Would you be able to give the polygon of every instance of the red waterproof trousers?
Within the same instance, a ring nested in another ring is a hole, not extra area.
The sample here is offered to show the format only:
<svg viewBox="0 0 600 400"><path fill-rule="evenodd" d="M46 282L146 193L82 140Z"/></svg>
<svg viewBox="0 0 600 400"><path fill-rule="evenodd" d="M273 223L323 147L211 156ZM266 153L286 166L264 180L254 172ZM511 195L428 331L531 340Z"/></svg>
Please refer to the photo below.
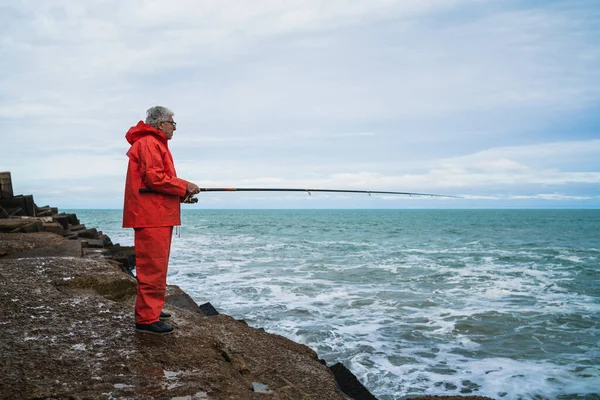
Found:
<svg viewBox="0 0 600 400"><path fill-rule="evenodd" d="M135 308L135 316L136 324L150 324L158 321L164 304L166 291L166 282L172 237L173 227L151 227L147 228L135 228L134 241L136 252L137 297Z"/></svg>

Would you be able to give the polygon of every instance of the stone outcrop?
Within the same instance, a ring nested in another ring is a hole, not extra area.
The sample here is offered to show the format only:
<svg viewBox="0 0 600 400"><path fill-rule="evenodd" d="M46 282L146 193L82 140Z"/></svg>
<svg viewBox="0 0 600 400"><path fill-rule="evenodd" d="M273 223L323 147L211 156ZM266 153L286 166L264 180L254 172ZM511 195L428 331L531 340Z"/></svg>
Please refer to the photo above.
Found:
<svg viewBox="0 0 600 400"><path fill-rule="evenodd" d="M176 286L168 286L165 308L173 315L174 335L156 336L134 332L133 310L137 284L131 273L135 259L135 250L114 245L100 232L84 227L74 214L61 214L53 207L38 208L34 202L34 215L14 215L16 209L2 206L7 216L0 218L0 242L0 308L4 316L0 320L0 399L208 399L371 400L376 398L340 363L330 368L308 347L221 314L208 303L198 306L190 296ZM452 399L461 397L426 396L419 399ZM10 192L3 185L3 196ZM25 228L34 224L39 229ZM484 397L467 397L473 400Z"/></svg>
<svg viewBox="0 0 600 400"><path fill-rule="evenodd" d="M333 374L319 362L315 353L307 347L251 327L224 315L206 317L201 313L172 305L168 306L177 330L173 335L162 337L135 333L132 309L135 298L135 280L107 261L72 257L24 258L0 259L0 302L4 316L0 331L3 339L0 344L2 398L12 399L73 398L131 398L264 399L265 394L255 391L259 388L273 399L348 399L337 387Z"/></svg>
<svg viewBox="0 0 600 400"><path fill-rule="evenodd" d="M74 249L79 246L79 256L111 259L119 263L124 271L131 274L135 266L135 252L133 247L125 247L118 244L113 244L110 238L95 228L88 228L80 222L76 215L72 213L59 213L58 208L49 206L38 207L35 203L32 195L13 195L12 182L10 172L0 172L0 233L31 233L50 232L68 239L73 240L75 244L65 246ZM0 256L2 256L2 249L0 245ZM48 250L42 255L49 255Z"/></svg>

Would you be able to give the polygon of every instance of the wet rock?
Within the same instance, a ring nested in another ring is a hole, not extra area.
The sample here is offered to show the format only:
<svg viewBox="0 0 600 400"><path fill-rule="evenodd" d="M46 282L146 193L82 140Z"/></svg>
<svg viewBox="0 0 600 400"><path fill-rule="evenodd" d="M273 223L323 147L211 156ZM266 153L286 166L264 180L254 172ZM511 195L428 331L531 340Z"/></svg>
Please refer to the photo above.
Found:
<svg viewBox="0 0 600 400"><path fill-rule="evenodd" d="M98 239L98 232L95 228L92 228L83 230L77 232L77 234L80 238L97 239ZM103 241L100 241L101 245L102 245Z"/></svg>
<svg viewBox="0 0 600 400"><path fill-rule="evenodd" d="M22 228L32 223L30 220L15 218L4 218L0 220L0 232L4 232L6 233L13 232Z"/></svg>
<svg viewBox="0 0 600 400"><path fill-rule="evenodd" d="M40 232L44 230L43 227L42 223L39 221L34 221L26 224L10 232L13 233L27 233Z"/></svg>
<svg viewBox="0 0 600 400"><path fill-rule="evenodd" d="M84 247L95 248L104 248L105 246L103 241L99 239L82 239L82 243ZM81 239L82 236L78 234L77 237Z"/></svg>
<svg viewBox="0 0 600 400"><path fill-rule="evenodd" d="M0 200L0 205L7 210L12 210L8 215L21 216L36 216L36 207L32 195L19 195L14 197L2 198Z"/></svg>
<svg viewBox="0 0 600 400"><path fill-rule="evenodd" d="M123 271L127 273L131 276L133 276L133 271L135 267L136 263L135 256L135 248L132 246L121 246L118 244L105 247L111 254L111 258L120 264Z"/></svg>
<svg viewBox="0 0 600 400"><path fill-rule="evenodd" d="M8 199L13 197L13 190L12 186L11 173L7 171L2 171L4 172L0 172L0 199Z"/></svg>
<svg viewBox="0 0 600 400"><path fill-rule="evenodd" d="M32 246L28 249L22 249L22 247L16 247L21 251L13 251L5 258L28 258L51 257L82 257L81 243L74 241L69 241L52 233L39 232L38 235L43 234L52 236L52 242L56 242L61 238L61 242L51 246ZM26 236L33 235L35 234L26 234ZM28 245L26 241L24 244Z"/></svg>
<svg viewBox="0 0 600 400"><path fill-rule="evenodd" d="M53 217L55 221L61 225L64 231L67 231L69 226L68 216L64 214L54 214Z"/></svg>
<svg viewBox="0 0 600 400"><path fill-rule="evenodd" d="M0 233L0 250L5 256L15 254L16 257L39 256L45 253L35 253L29 251L45 249L46 254L55 253L59 251L56 247L70 242L66 239L53 233L43 232L25 234L21 233ZM80 246L76 245L71 254L70 250L66 255L81 256Z"/></svg>
<svg viewBox="0 0 600 400"><path fill-rule="evenodd" d="M197 311L169 305L176 332L166 337L136 333L134 327L135 280L108 261L77 257L0 258L0 306L3 311L3 322L0 326L0 355L3 373L0 377L3 398L193 398L250 400L270 398L295 400L316 399L328 400L347 399L337 391L333 375L320 363L312 350L282 337L257 330L224 315L207 318ZM252 390L252 381L266 385L273 393L259 393ZM224 359L221 349L226 349L230 361Z"/></svg>
<svg viewBox="0 0 600 400"><path fill-rule="evenodd" d="M105 274L82 275L71 277L64 279L55 281L57 287L65 289L91 289L104 298L115 301L119 301L136 295L136 280L128 275L119 273L107 273ZM114 269L114 267L107 265L106 268Z"/></svg>
<svg viewBox="0 0 600 400"><path fill-rule="evenodd" d="M85 247L83 248L82 249L82 253L84 257L97 258L109 258L111 253L107 250L109 249L99 248L93 248ZM86 243L82 242L82 246Z"/></svg>
<svg viewBox="0 0 600 400"><path fill-rule="evenodd" d="M77 234L85 232L87 229L85 225L83 224L70 224L69 227L69 231Z"/></svg>
<svg viewBox="0 0 600 400"><path fill-rule="evenodd" d="M377 400L358 380L354 374L350 371L341 363L337 363L330 368L333 373L340 388L343 392L347 394L355 400Z"/></svg>
<svg viewBox="0 0 600 400"><path fill-rule="evenodd" d="M219 315L218 311L208 302L199 306L200 311L205 315L208 316L214 316Z"/></svg>
<svg viewBox="0 0 600 400"><path fill-rule="evenodd" d="M47 232L51 232L62 236L64 231L61 225L57 222L51 221L53 222L42 222L43 231Z"/></svg>
<svg viewBox="0 0 600 400"><path fill-rule="evenodd" d="M194 312L199 312L199 308L196 302L186 293L177 286L175 285L168 285L166 294L165 299L165 303L169 306L174 306Z"/></svg>

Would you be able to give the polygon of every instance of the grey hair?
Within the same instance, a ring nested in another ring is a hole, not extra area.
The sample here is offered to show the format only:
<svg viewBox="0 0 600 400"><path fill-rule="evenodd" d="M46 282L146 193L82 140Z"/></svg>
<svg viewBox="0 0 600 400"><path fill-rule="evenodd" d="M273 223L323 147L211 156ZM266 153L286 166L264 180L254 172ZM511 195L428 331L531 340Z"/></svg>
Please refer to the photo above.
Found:
<svg viewBox="0 0 600 400"><path fill-rule="evenodd" d="M167 108L162 106L156 106L147 110L145 123L153 127L158 129L158 123L161 122L166 121L175 114L174 112Z"/></svg>

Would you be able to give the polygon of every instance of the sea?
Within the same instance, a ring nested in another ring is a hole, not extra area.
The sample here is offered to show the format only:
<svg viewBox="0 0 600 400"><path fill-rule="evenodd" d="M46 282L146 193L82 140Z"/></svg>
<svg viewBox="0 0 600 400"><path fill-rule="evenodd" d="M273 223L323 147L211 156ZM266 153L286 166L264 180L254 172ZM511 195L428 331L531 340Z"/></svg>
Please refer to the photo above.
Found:
<svg viewBox="0 0 600 400"><path fill-rule="evenodd" d="M533 399L537 400L600 399L600 210L188 210L183 211L181 227L174 232L168 283L180 286L199 304L210 302L218 311L311 347L329 365L342 361L379 400L398 400L425 394L450 395L477 395L509 400ZM114 243L133 245L133 230L121 228L121 210L78 210L72 210L87 227L95 227L109 236Z"/></svg>

